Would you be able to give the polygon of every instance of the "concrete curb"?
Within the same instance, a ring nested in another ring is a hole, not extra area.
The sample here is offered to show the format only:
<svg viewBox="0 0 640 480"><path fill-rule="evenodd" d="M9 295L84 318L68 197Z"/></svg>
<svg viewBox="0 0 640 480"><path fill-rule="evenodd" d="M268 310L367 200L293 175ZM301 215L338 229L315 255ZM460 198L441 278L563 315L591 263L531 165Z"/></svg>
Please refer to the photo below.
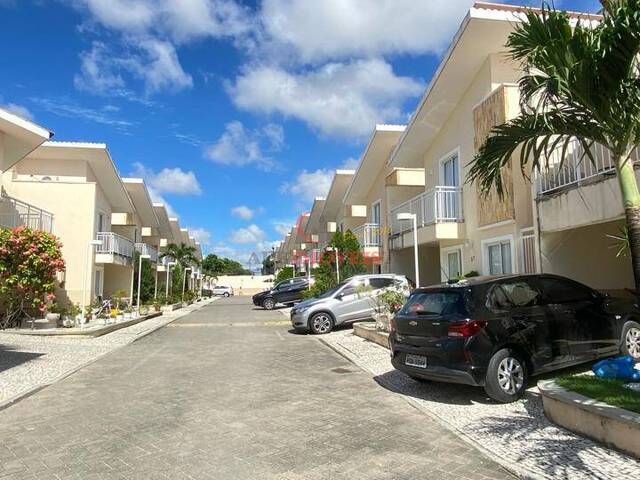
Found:
<svg viewBox="0 0 640 480"><path fill-rule="evenodd" d="M376 382L391 391L400 394L402 399L418 410L427 415L437 423L461 439L481 452L490 460L504 468L507 472L519 478L526 480L546 480L552 478L535 474L519 466L517 463L506 460L502 457L495 456L492 451L487 448L447 421L436 415L418 401L402 393L390 382L377 377L375 373L359 363L356 356L348 349L338 345L331 345L321 337L317 337L320 342L358 367L362 370L374 376Z"/></svg>
<svg viewBox="0 0 640 480"><path fill-rule="evenodd" d="M153 333L171 323L205 306L215 302L215 297L207 302L199 302L194 304L198 308L188 309L183 309L173 318L167 318L167 322L163 323L143 332L137 336L130 342L116 347L61 374L50 381L36 385L29 389L4 401L0 402L0 411L1 411L37 393L45 388L58 382L72 375L82 369L96 362L102 358ZM88 337L92 339L97 337Z"/></svg>

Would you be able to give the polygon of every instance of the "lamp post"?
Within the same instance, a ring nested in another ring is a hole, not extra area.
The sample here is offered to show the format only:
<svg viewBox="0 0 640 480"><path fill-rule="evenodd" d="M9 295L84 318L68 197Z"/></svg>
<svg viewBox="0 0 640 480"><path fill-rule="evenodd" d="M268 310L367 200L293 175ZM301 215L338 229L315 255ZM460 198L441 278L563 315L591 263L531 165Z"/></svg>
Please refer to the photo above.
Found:
<svg viewBox="0 0 640 480"><path fill-rule="evenodd" d="M142 264L142 260L145 259L150 259L151 257L150 255L146 254L139 254L138 270L137 293L137 298L136 305L138 313L139 315L140 311L141 291Z"/></svg>
<svg viewBox="0 0 640 480"><path fill-rule="evenodd" d="M417 230L417 218L416 214L408 213L399 213L397 216L397 220L402 221L412 221L413 225L413 233L414 253L415 275L416 288L420 286L419 273L419 257L418 253Z"/></svg>
<svg viewBox="0 0 640 480"><path fill-rule="evenodd" d="M170 262L169 260L166 264L166 269L167 267L166 274L166 278L165 293L166 301L168 301L169 297L169 287L170 273L171 267L175 265L175 262Z"/></svg>
<svg viewBox="0 0 640 480"><path fill-rule="evenodd" d="M335 252L336 264L336 273L337 283L340 283L339 261L339 249L336 247L327 247L326 250L331 252Z"/></svg>
<svg viewBox="0 0 640 480"><path fill-rule="evenodd" d="M90 263L94 247L100 246L104 245L102 240L89 240L87 248L87 254L86 259L83 285L82 306L81 304L83 319L87 312L85 312L86 306L87 286L88 282L89 268L89 263ZM80 324L83 325L84 321Z"/></svg>
<svg viewBox="0 0 640 480"><path fill-rule="evenodd" d="M191 267L186 267L184 270L183 278L182 293L181 297L181 301L184 301L184 295L186 279L186 274L188 270L193 272L193 268Z"/></svg>

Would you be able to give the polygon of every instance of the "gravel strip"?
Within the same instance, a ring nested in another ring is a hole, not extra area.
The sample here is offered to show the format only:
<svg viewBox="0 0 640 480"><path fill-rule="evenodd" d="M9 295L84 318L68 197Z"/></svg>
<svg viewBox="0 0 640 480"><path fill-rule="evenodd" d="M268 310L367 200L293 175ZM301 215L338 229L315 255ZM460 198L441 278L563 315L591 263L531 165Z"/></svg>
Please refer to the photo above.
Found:
<svg viewBox="0 0 640 480"><path fill-rule="evenodd" d="M388 350L354 335L351 330L339 330L323 336L321 340L373 375L375 380L384 387L403 395L417 406L480 448L497 461L520 475L538 478L582 479L587 478L610 479L639 479L640 462L632 458L563 429L548 421L543 412L542 401L536 387L529 389L523 399L511 404L497 404L488 399L482 389L457 385L414 381L391 366Z"/></svg>
<svg viewBox="0 0 640 480"><path fill-rule="evenodd" d="M198 302L189 306L113 332L96 338L82 338L62 336L30 336L0 332L0 408L5 404L38 388L47 385L104 355L120 347L130 343L175 320L215 300L215 299Z"/></svg>

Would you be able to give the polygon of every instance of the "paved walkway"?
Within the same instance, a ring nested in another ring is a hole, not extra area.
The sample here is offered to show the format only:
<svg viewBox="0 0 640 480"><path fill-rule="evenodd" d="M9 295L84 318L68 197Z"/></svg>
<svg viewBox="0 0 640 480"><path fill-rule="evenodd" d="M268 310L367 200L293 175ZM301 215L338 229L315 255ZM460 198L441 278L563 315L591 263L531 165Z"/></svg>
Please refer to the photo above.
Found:
<svg viewBox="0 0 640 480"><path fill-rule="evenodd" d="M344 479L476 479L510 478L508 473L393 393L381 388L365 373L311 336L290 334L281 313L254 310L247 298L230 298L213 303L132 344L107 355L81 371L0 412L0 478L129 479Z"/></svg>

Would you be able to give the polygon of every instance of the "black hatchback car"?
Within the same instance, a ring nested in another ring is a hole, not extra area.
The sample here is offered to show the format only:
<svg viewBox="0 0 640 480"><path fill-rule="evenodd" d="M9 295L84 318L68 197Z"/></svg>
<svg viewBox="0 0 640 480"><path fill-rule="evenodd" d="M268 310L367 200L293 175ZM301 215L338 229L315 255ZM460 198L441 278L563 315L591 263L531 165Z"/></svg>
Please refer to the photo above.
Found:
<svg viewBox="0 0 640 480"><path fill-rule="evenodd" d="M635 303L615 300L575 281L559 276L542 274L519 276L481 277L415 290L392 322L389 340L393 366L413 378L483 386L490 397L501 402L514 402L524 391L530 376L620 353L629 354L640 360L640 311Z"/></svg>
<svg viewBox="0 0 640 480"><path fill-rule="evenodd" d="M302 300L305 292L309 287L309 279L306 277L296 277L284 280L275 285L272 289L255 294L252 298L254 305L263 307L268 310L272 310L278 303L290 305Z"/></svg>

